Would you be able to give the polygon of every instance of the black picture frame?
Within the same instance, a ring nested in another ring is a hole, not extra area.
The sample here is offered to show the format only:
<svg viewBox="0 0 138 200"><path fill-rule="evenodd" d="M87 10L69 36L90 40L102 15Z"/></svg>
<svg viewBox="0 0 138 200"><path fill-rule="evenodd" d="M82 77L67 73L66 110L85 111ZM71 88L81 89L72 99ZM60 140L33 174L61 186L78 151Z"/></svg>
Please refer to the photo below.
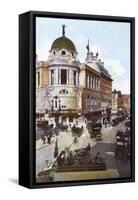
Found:
<svg viewBox="0 0 138 200"><path fill-rule="evenodd" d="M81 14L67 13L43 12L35 11L30 11L19 15L19 184L28 188L39 188L56 187L65 186L88 185L99 184L116 183L135 182L135 18L131 17L108 16L96 15ZM130 54L131 60L131 119L132 123L131 125L132 135L131 150L132 154L131 165L131 176L127 178L106 179L98 180L74 181L66 182L40 183L42 184L35 183L35 66L35 58L36 54L35 39L35 21L36 17L64 18L68 19L97 20L104 21L125 22L129 22L131 27L131 56Z"/></svg>

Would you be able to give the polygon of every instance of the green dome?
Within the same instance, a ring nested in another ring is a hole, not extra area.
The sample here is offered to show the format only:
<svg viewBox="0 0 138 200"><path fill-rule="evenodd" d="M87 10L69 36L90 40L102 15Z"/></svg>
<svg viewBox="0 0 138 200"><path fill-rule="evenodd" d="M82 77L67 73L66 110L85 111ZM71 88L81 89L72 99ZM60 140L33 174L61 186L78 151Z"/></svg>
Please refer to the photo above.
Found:
<svg viewBox="0 0 138 200"><path fill-rule="evenodd" d="M57 38L53 43L51 47L51 51L55 49L59 50L64 49L65 49L71 52L76 52L76 50L75 46L71 40L64 36Z"/></svg>

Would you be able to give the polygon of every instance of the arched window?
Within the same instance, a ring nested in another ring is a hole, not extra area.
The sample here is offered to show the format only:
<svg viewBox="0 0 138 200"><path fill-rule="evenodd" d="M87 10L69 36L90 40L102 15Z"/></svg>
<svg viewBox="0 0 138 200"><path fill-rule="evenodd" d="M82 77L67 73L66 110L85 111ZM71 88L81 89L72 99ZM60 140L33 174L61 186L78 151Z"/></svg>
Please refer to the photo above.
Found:
<svg viewBox="0 0 138 200"><path fill-rule="evenodd" d="M95 89L95 78L93 78L93 89Z"/></svg>

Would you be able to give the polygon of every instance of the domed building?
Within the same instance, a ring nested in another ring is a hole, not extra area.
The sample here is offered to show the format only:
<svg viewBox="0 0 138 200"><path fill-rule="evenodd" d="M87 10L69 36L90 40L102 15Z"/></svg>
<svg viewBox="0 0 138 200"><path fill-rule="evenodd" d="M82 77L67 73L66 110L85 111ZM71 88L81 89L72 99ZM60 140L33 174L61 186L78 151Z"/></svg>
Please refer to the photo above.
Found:
<svg viewBox="0 0 138 200"><path fill-rule="evenodd" d="M94 53L89 50L89 42L87 46L87 54L86 59L84 63L80 63L78 57L78 53L75 44L70 39L66 37L65 30L65 25L62 25L62 36L54 40L49 51L49 55L47 61L41 61L37 62L36 71L36 113L40 113L44 115L46 120L48 124L54 124L55 127L59 123L67 124L71 126L76 125L85 126L87 120L94 120L96 121L101 113L101 108L104 109L111 106L110 103L111 99L112 87L112 80L108 72L104 67L104 63L99 60L98 53L95 56ZM99 115L96 114L99 113Z"/></svg>
<svg viewBox="0 0 138 200"><path fill-rule="evenodd" d="M49 52L51 54L49 54L47 62L49 75L49 85L48 90L49 88L50 92L48 96L49 100L48 113L55 118L56 123L67 122L72 122L73 120L73 116L77 115L80 109L79 104L79 97L78 95L79 83L80 63L78 58L78 54L76 48L74 44L70 39L65 36L65 27L63 24L62 29L62 36L56 39L53 43Z"/></svg>

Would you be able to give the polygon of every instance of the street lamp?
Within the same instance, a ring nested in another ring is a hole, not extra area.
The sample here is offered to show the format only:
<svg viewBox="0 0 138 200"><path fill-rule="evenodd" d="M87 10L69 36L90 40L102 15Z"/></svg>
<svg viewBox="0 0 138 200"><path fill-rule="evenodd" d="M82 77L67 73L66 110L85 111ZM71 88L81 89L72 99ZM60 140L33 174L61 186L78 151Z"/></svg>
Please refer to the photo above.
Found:
<svg viewBox="0 0 138 200"><path fill-rule="evenodd" d="M60 106L61 100L59 98L59 111L61 111L61 104Z"/></svg>
<svg viewBox="0 0 138 200"><path fill-rule="evenodd" d="M53 113L53 106L54 100L52 99L51 101L52 105L51 109L52 111L52 115Z"/></svg>

